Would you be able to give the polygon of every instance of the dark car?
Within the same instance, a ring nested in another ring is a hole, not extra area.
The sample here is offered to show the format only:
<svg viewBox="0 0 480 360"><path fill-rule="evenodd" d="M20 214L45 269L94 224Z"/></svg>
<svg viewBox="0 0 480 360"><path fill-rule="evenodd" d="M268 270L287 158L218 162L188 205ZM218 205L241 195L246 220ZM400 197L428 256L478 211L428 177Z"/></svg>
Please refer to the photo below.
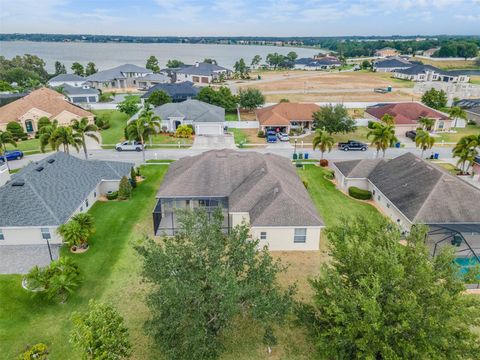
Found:
<svg viewBox="0 0 480 360"><path fill-rule="evenodd" d="M7 161L18 160L22 159L24 155L25 154L21 151L19 150L12 150L10 151L6 151L5 154L0 156L0 163L6 162L5 161L5 156Z"/></svg>
<svg viewBox="0 0 480 360"><path fill-rule="evenodd" d="M338 148L341 150L346 151L354 150L365 151L368 149L368 145L364 143L357 141L353 140L349 140L346 142L341 142L338 144Z"/></svg>
<svg viewBox="0 0 480 360"><path fill-rule="evenodd" d="M411 139L412 141L416 141L415 140L417 133L417 132L413 130L411 131L407 131L405 134L406 137Z"/></svg>
<svg viewBox="0 0 480 360"><path fill-rule="evenodd" d="M271 131L267 131L266 135L266 139L268 143L276 143L277 141L277 136L275 131L269 130Z"/></svg>

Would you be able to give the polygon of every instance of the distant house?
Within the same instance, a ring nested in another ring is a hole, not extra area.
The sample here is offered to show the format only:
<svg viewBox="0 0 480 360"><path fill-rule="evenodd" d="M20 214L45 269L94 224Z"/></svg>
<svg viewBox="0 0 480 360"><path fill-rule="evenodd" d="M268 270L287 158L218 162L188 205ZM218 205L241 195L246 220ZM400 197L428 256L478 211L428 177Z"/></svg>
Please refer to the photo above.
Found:
<svg viewBox="0 0 480 360"><path fill-rule="evenodd" d="M480 124L480 99L462 99L455 102L454 105L463 108L467 114L467 121L472 121L478 124Z"/></svg>
<svg viewBox="0 0 480 360"><path fill-rule="evenodd" d="M63 93L66 95L70 102L77 104L80 103L97 103L99 100L99 92L97 89L91 88L87 85L87 86L78 87L74 87L67 84L62 84Z"/></svg>
<svg viewBox="0 0 480 360"><path fill-rule="evenodd" d="M60 74L48 80L47 85L50 87L59 87L63 85L64 84L66 84L72 87L82 87L86 81L86 78L75 74Z"/></svg>
<svg viewBox="0 0 480 360"><path fill-rule="evenodd" d="M434 47L436 48L431 48L427 50L423 51L423 56L431 57L433 55L438 51L440 50L440 47Z"/></svg>
<svg viewBox="0 0 480 360"><path fill-rule="evenodd" d="M159 73L152 73L154 74L149 74L145 76L137 78L137 88L144 90L151 88L153 86L160 84L166 84L171 83L171 78L165 74Z"/></svg>
<svg viewBox="0 0 480 360"><path fill-rule="evenodd" d="M470 79L469 75L462 74L462 71L446 71L442 70L430 65L417 64L413 66L406 69L402 69L394 71L394 77L396 78L420 82L433 81L438 81L456 83L468 83Z"/></svg>
<svg viewBox="0 0 480 360"><path fill-rule="evenodd" d="M190 99L182 102L172 103L168 103L154 108L153 113L162 119L161 127L167 131L175 131L181 125L192 125L196 135L222 135L224 132L225 110L223 108L196 100Z"/></svg>
<svg viewBox="0 0 480 360"><path fill-rule="evenodd" d="M425 117L432 119L435 121L432 131L436 132L449 131L452 127L453 121L448 115L438 111L418 102L406 102L404 103L378 104L367 108L365 111L365 117L373 120L374 121L381 122L382 117L386 114L393 116L397 135L404 135L408 131L415 130L421 126L419 123L420 118Z"/></svg>
<svg viewBox="0 0 480 360"><path fill-rule="evenodd" d="M26 92L22 93L0 93L0 107L17 100L29 94Z"/></svg>
<svg viewBox="0 0 480 360"><path fill-rule="evenodd" d="M385 48L377 50L374 54L374 56L379 57L390 57L399 55L399 52L395 49L388 47Z"/></svg>
<svg viewBox="0 0 480 360"><path fill-rule="evenodd" d="M400 57L396 56L394 57L389 57L385 59L376 61L373 65L373 67L374 71L379 72L392 72L398 70L407 69L415 65L410 62Z"/></svg>
<svg viewBox="0 0 480 360"><path fill-rule="evenodd" d="M232 150L212 150L196 156L185 157L173 163L166 174L157 194L157 203L153 212L154 234L171 236L176 234L178 227L176 209L194 209L201 208L210 213L219 208L224 216L223 231L227 232L244 221L251 226L251 236L260 240L259 246L268 245L269 249L275 251L304 251L319 250L321 229L325 226L294 167L287 158L272 154L263 154L256 152L240 152Z"/></svg>
<svg viewBox="0 0 480 360"><path fill-rule="evenodd" d="M198 84L209 84L216 80L217 80L223 75L226 79L232 74L231 70L224 67L209 63L201 62L196 62L193 66L183 67L176 71L176 82L189 81Z"/></svg>
<svg viewBox="0 0 480 360"><path fill-rule="evenodd" d="M480 106L476 106L478 107L474 107L467 109L465 109L465 111L467 115L467 120L470 121L474 122L478 125L480 125Z"/></svg>
<svg viewBox="0 0 480 360"><path fill-rule="evenodd" d="M294 66L295 69L304 70L329 70L338 67L342 65L341 61L337 58L332 56L324 56L326 57L315 58L317 59L307 58L301 58L296 60Z"/></svg>
<svg viewBox="0 0 480 360"><path fill-rule="evenodd" d="M139 88L138 82L145 76L153 74L153 71L133 64L126 64L114 68L98 72L87 77L86 80L90 86L96 89L101 90L123 89L128 88Z"/></svg>
<svg viewBox="0 0 480 360"><path fill-rule="evenodd" d="M453 228L461 224L480 224L480 212L477 207L480 202L480 190L431 163L421 159L408 152L392 160L376 159L337 161L332 164L338 186L346 191L350 186L354 186L371 191L373 200L393 222L397 224L405 231L409 231L414 224L426 224L430 226L444 226Z"/></svg>
<svg viewBox="0 0 480 360"><path fill-rule="evenodd" d="M0 129L5 129L9 122L15 121L21 124L27 133L33 135L37 130L38 120L42 117L47 117L50 119L56 119L60 125L69 124L72 119L78 119L85 117L93 122L94 118L93 114L73 104L66 100L65 96L54 90L45 87L33 91L29 94L0 108Z"/></svg>
<svg viewBox="0 0 480 360"><path fill-rule="evenodd" d="M320 110L320 106L315 104L287 103L286 102L255 110L257 120L259 121L260 128L262 131L277 130L284 132L289 133L292 128L304 129L311 129L313 122L313 112Z"/></svg>
<svg viewBox="0 0 480 360"><path fill-rule="evenodd" d="M188 81L177 83L170 83L158 84L149 88L147 92L141 96L142 102L149 98L151 94L155 91L164 91L172 98L172 102L181 102L186 100L191 99L196 97L200 89L197 87L195 87L193 83Z"/></svg>
<svg viewBox="0 0 480 360"><path fill-rule="evenodd" d="M35 265L43 266L49 263L51 259L58 259L59 249L63 241L57 231L58 226L67 222L75 214L88 211L98 199L109 191L117 191L122 176L129 176L133 163L109 161L86 161L62 152L57 152L40 161L31 163L17 173L3 179L9 181L0 186L0 241L0 273L26 273Z"/></svg>

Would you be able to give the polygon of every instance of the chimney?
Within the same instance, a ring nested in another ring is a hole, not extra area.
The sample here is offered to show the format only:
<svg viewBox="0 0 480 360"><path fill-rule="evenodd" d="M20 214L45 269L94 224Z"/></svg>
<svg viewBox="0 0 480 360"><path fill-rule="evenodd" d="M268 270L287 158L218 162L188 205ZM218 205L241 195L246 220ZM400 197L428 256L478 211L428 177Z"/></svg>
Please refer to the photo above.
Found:
<svg viewBox="0 0 480 360"><path fill-rule="evenodd" d="M1 166L0 164L0 186L2 186L6 184L11 179L9 170L6 164L2 164Z"/></svg>

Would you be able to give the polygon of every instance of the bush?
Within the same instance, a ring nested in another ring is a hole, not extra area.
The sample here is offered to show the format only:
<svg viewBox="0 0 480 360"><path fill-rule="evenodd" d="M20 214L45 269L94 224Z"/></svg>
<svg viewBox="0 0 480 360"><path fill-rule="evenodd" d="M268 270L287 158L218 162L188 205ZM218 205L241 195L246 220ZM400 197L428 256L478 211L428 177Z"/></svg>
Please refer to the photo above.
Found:
<svg viewBox="0 0 480 360"><path fill-rule="evenodd" d="M370 191L361 189L353 186L348 188L348 192L350 196L356 199L363 200L369 200L372 198L372 194Z"/></svg>
<svg viewBox="0 0 480 360"><path fill-rule="evenodd" d="M308 189L308 181L306 180L302 180L303 184L306 189Z"/></svg>
<svg viewBox="0 0 480 360"><path fill-rule="evenodd" d="M95 125L100 129L105 130L109 128L110 128L110 123L108 118L98 117L96 117L94 123L95 121Z"/></svg>
<svg viewBox="0 0 480 360"><path fill-rule="evenodd" d="M28 346L24 352L18 357L18 360L46 360L48 359L47 355L49 354L48 349L46 345L42 343L39 343L32 346Z"/></svg>
<svg viewBox="0 0 480 360"><path fill-rule="evenodd" d="M322 167L327 167L329 163L328 160L324 159L322 159L319 161L319 165Z"/></svg>
<svg viewBox="0 0 480 360"><path fill-rule="evenodd" d="M123 176L120 182L119 186L118 195L118 199L122 200L126 200L130 198L132 190L132 186L130 182L126 176Z"/></svg>
<svg viewBox="0 0 480 360"><path fill-rule="evenodd" d="M118 191L114 191L116 192L107 193L106 196L106 198L109 200L116 200L118 196Z"/></svg>
<svg viewBox="0 0 480 360"><path fill-rule="evenodd" d="M325 179L329 180L333 180L335 176L334 177L334 172L332 171L327 171L324 176Z"/></svg>
<svg viewBox="0 0 480 360"><path fill-rule="evenodd" d="M131 169L130 176L131 180L130 182L132 186L133 189L136 188L137 184L136 179L136 172L133 166Z"/></svg>
<svg viewBox="0 0 480 360"><path fill-rule="evenodd" d="M15 141L22 140L26 140L28 137L22 126L18 122L12 121L7 124L6 130L10 132L12 136Z"/></svg>
<svg viewBox="0 0 480 360"><path fill-rule="evenodd" d="M175 137L182 138L190 138L190 137L193 133L193 128L187 125L181 125L176 129L175 136Z"/></svg>
<svg viewBox="0 0 480 360"><path fill-rule="evenodd" d="M265 136L265 132L261 130L259 130L257 134L257 137L262 138L266 137Z"/></svg>

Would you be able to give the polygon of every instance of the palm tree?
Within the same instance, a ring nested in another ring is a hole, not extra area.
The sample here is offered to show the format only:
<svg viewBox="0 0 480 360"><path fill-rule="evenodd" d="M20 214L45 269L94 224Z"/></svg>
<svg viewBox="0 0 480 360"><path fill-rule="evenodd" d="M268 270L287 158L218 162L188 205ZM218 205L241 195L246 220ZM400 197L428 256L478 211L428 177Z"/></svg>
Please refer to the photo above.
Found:
<svg viewBox="0 0 480 360"><path fill-rule="evenodd" d="M160 128L161 124L161 120L159 116L154 115L153 111L147 106L142 112L138 118L129 122L126 129L126 133L129 140L139 140L142 144L142 152L143 162L145 162L145 146L144 139L148 137L153 134L157 133Z"/></svg>
<svg viewBox="0 0 480 360"><path fill-rule="evenodd" d="M377 152L376 156L377 158L381 149L383 153L383 157L385 157L385 153L387 148L393 146L394 143L398 141L395 135L395 127L392 125L388 125L380 123L375 122L370 125L370 130L367 134L367 138L372 138L371 145L376 147Z"/></svg>
<svg viewBox="0 0 480 360"><path fill-rule="evenodd" d="M455 121L455 126L452 127L457 127L457 123L458 119L462 119L466 120L467 119L467 115L464 109L461 108L457 106L453 106L448 112L450 117L454 119Z"/></svg>
<svg viewBox="0 0 480 360"><path fill-rule="evenodd" d="M55 119L49 124L41 127L38 132L39 134L39 139L40 143L41 151L44 152L47 145L50 145L51 149L55 149L54 142L53 143L54 138L52 136L57 129L58 127L58 121Z"/></svg>
<svg viewBox="0 0 480 360"><path fill-rule="evenodd" d="M91 214L87 213L78 213L72 217L72 221L74 221L78 223L84 231L88 234L87 238L91 236L91 235L95 233L95 229L94 220Z"/></svg>
<svg viewBox="0 0 480 360"><path fill-rule="evenodd" d="M0 156L4 155L4 160L6 164L8 169L9 169L8 160L6 154L7 149L6 148L6 144L10 144L16 147L16 143L13 138L12 134L8 131L4 131L0 130Z"/></svg>
<svg viewBox="0 0 480 360"><path fill-rule="evenodd" d="M478 154L477 148L480 146L480 136L473 135L463 137L458 141L453 150L453 156L459 158L457 165L462 165L462 173L465 173L475 160L475 158ZM467 163L469 165L466 167Z"/></svg>
<svg viewBox="0 0 480 360"><path fill-rule="evenodd" d="M395 118L390 114L387 113L383 115L381 119L382 122L388 125L394 125L395 123Z"/></svg>
<svg viewBox="0 0 480 360"><path fill-rule="evenodd" d="M313 150L314 150L318 147L321 152L321 161L323 158L325 150L326 151L330 152L335 142L332 136L329 135L326 131L322 130L317 130L315 136L313 140Z"/></svg>
<svg viewBox="0 0 480 360"><path fill-rule="evenodd" d="M88 154L86 145L85 136L87 136L93 139L99 143L100 141L96 134L94 132L98 131L98 127L94 124L90 124L87 118L85 116L79 120L73 118L71 127L75 132L81 139L81 145L84 149L85 159L89 160L88 159Z"/></svg>
<svg viewBox="0 0 480 360"><path fill-rule="evenodd" d="M77 274L72 272L66 271L54 275L50 280L48 289L47 290L47 294L50 299L57 298L63 303L67 300L68 297L74 290L78 286L80 282Z"/></svg>
<svg viewBox="0 0 480 360"><path fill-rule="evenodd" d="M82 141L79 135L73 132L73 129L69 127L65 127L61 126L56 129L52 134L50 139L50 143L54 149L58 151L62 144L64 152L69 153L70 146L73 146L78 152Z"/></svg>
<svg viewBox="0 0 480 360"><path fill-rule="evenodd" d="M89 234L87 230L83 228L81 224L76 221L70 221L66 223L59 226L57 231L62 237L65 243L70 247L76 246L81 247L85 247L86 241Z"/></svg>
<svg viewBox="0 0 480 360"><path fill-rule="evenodd" d="M418 121L418 123L422 125L423 129L426 130L430 131L435 124L435 120L427 117L421 117Z"/></svg>
<svg viewBox="0 0 480 360"><path fill-rule="evenodd" d="M415 138L415 142L417 147L421 147L422 151L421 156L423 158L425 150L430 149L432 148L435 142L435 138L431 136L429 132L422 130L418 130Z"/></svg>

